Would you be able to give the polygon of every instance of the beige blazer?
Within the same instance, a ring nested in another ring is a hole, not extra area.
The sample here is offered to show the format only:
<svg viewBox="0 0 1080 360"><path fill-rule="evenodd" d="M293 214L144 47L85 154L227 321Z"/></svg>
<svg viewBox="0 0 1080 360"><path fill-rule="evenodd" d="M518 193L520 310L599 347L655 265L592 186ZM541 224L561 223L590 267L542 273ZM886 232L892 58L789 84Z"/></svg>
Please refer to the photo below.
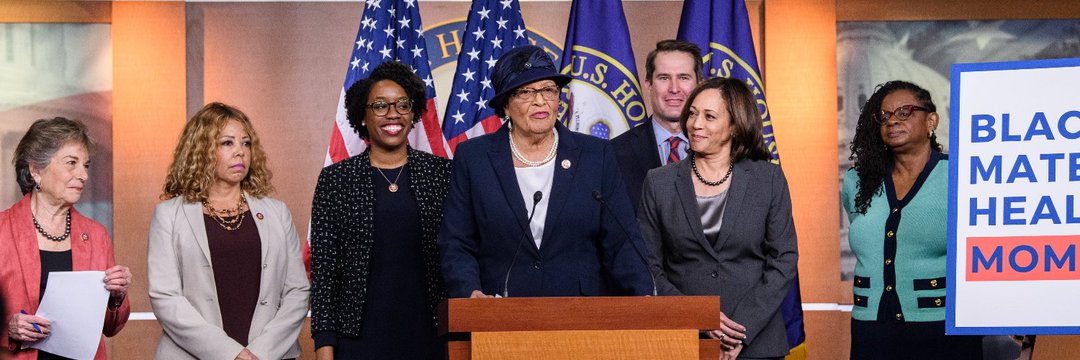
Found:
<svg viewBox="0 0 1080 360"><path fill-rule="evenodd" d="M155 355L155 359L234 359L245 347L227 336L223 329L201 204L185 202L181 196L163 202L156 206L150 228L147 260L151 306L163 330ZM247 348L262 360L300 357L301 353L297 339L308 309L309 283L302 260L299 239L288 208L280 201L269 198L256 198L245 194L261 239L263 266L258 304L252 318Z"/></svg>

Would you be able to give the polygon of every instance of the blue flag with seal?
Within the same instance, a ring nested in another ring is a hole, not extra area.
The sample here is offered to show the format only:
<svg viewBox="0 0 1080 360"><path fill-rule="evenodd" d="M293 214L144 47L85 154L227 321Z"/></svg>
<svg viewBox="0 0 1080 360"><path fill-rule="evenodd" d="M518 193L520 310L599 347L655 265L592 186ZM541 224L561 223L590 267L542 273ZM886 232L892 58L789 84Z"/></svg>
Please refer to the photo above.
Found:
<svg viewBox="0 0 1080 360"><path fill-rule="evenodd" d="M569 129L604 139L610 139L647 120L646 113L636 72L636 65L621 0L574 0L572 4L563 54L561 58L561 73L570 75L573 80L563 91L563 102L560 112L561 119Z"/></svg>
<svg viewBox="0 0 1080 360"><path fill-rule="evenodd" d="M677 38L691 42L703 49L703 65L708 77L731 77L745 81L755 95L763 121L763 133L766 145L776 163L779 159L769 109L766 102L752 38L745 2L736 0L688 0L684 2Z"/></svg>
<svg viewBox="0 0 1080 360"><path fill-rule="evenodd" d="M774 162L778 164L779 156L768 106L765 99L747 12L744 0L685 0L683 7L677 38L694 43L704 50L703 65L708 77L729 77L744 80L756 97L762 119L764 140ZM789 350L788 359L803 359L807 356L799 282L797 274L790 291L781 304L781 311L785 321Z"/></svg>

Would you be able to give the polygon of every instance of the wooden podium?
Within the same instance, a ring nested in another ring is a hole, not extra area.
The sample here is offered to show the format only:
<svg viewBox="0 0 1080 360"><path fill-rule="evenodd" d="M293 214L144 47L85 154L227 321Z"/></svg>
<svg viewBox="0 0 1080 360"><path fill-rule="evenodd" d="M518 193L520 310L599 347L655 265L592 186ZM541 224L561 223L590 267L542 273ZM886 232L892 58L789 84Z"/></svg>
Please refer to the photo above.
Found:
<svg viewBox="0 0 1080 360"><path fill-rule="evenodd" d="M720 299L714 296L651 297L570 297L451 299L441 304L439 310L439 334L450 334L449 359L500 359L718 359L720 350L719 340L699 340L699 330L719 328ZM453 341L462 334L471 335L467 341Z"/></svg>
<svg viewBox="0 0 1080 360"><path fill-rule="evenodd" d="M1075 358L1080 351L1080 336L1072 335L1037 335L1031 357L1032 360L1051 360Z"/></svg>

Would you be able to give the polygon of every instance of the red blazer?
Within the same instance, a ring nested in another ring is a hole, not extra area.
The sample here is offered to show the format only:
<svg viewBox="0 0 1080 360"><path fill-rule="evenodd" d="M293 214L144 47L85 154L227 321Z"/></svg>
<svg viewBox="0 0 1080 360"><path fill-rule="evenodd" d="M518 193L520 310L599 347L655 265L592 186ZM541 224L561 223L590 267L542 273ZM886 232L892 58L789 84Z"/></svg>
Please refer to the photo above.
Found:
<svg viewBox="0 0 1080 360"><path fill-rule="evenodd" d="M0 294L4 302L4 311L0 333L0 346L13 352L12 360L37 359L37 349L18 350L20 343L8 337L8 325L12 316L22 310L35 315L39 305L41 266L38 246L30 208L30 195L28 194L10 208L0 213ZM71 209L71 229L72 267L74 271L87 270L104 270L116 265L110 239L105 227ZM129 316L130 305L126 296L121 306L115 310L106 310L103 327L103 335L112 337L124 327ZM103 337L94 359L101 360L107 359Z"/></svg>

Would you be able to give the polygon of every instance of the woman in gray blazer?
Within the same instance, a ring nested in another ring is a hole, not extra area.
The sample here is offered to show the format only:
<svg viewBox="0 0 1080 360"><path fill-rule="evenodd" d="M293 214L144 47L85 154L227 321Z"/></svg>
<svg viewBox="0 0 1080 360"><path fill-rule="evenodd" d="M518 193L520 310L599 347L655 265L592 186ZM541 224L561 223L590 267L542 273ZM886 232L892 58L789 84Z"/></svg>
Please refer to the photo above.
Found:
<svg viewBox="0 0 1080 360"><path fill-rule="evenodd" d="M149 293L153 310L163 330L155 355L156 359L277 359L300 357L298 335L307 311L309 285L302 259L298 236L289 211L283 202L267 197L272 190L266 156L247 116L234 107L212 102L196 113L183 130L167 175L162 202L155 209L149 235L148 254Z"/></svg>
<svg viewBox="0 0 1080 360"><path fill-rule="evenodd" d="M783 358L788 352L784 322L779 308L797 272L797 241L791 213L790 197L785 177L780 167L770 162L771 158L764 145L759 113L752 92L737 79L714 78L704 82L692 92L681 117L681 124L689 139L691 154L686 160L650 170L644 182L639 219L644 237L650 248L650 264L660 295L720 295L722 328L705 332L712 338L722 340L722 358Z"/></svg>

